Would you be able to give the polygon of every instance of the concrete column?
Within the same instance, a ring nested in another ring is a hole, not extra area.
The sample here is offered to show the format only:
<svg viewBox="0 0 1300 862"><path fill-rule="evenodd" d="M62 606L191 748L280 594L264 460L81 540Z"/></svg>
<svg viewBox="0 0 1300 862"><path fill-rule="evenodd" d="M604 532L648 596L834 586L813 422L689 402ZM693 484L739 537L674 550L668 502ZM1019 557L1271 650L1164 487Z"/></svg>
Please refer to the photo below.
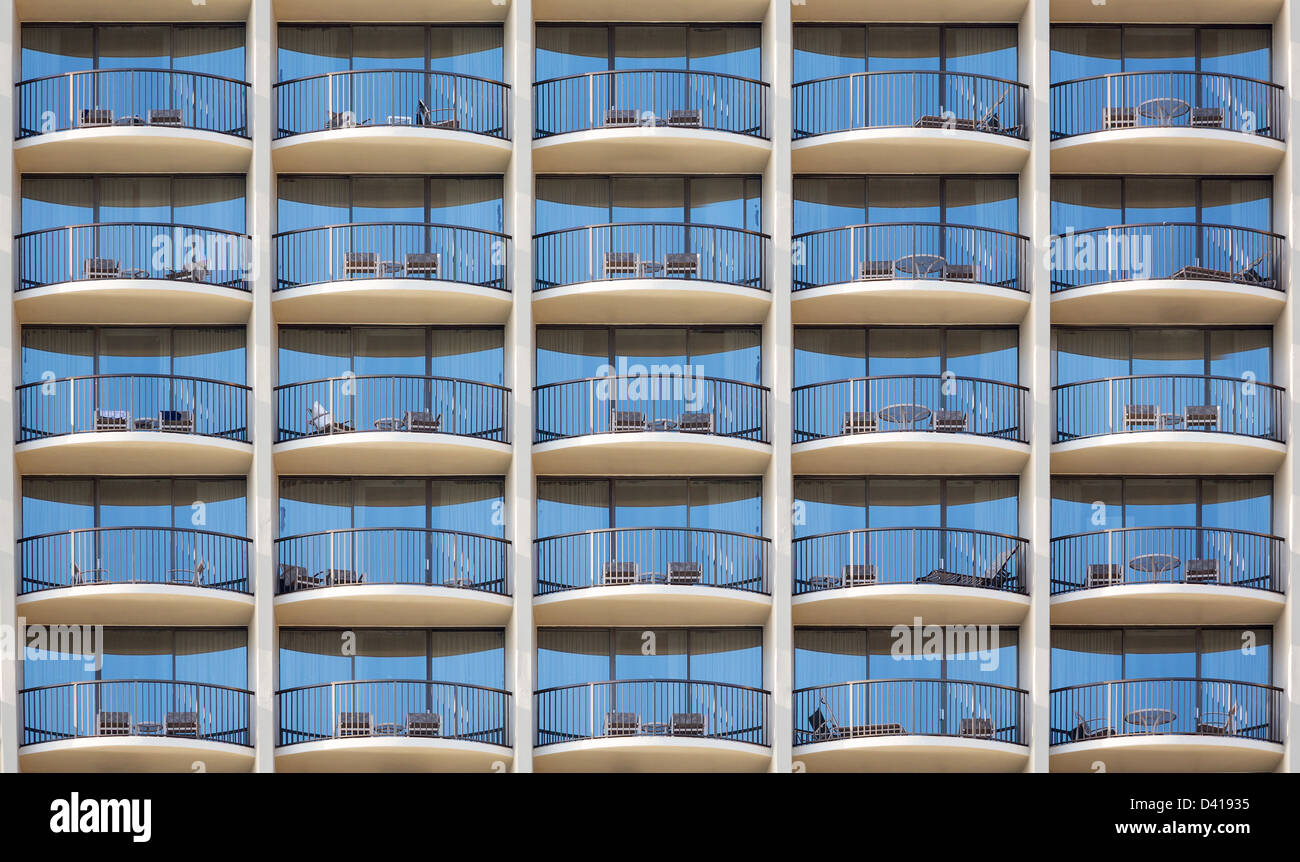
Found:
<svg viewBox="0 0 1300 862"><path fill-rule="evenodd" d="M5 454L0 459L0 489L11 488L13 493L0 496L0 647L7 638L13 652L0 652L0 772L18 772L17 749L21 731L17 692L21 685L22 632L17 630L16 612L17 578L15 548L19 514L16 502L21 496L20 478L16 475L14 455L15 426L14 386L19 382L16 358L19 333L14 317L13 290L14 257L13 240L18 222L18 177L14 165L13 147L14 89L20 57L18 50L18 27L13 4L5 4L4 12L0 12L0 53L10 57L10 63L0 64L0 133L6 143L0 156L0 236L0 270L5 299L0 305L0 333L11 333L11 340L0 353L0 379L11 383L0 388L0 438Z"/></svg>

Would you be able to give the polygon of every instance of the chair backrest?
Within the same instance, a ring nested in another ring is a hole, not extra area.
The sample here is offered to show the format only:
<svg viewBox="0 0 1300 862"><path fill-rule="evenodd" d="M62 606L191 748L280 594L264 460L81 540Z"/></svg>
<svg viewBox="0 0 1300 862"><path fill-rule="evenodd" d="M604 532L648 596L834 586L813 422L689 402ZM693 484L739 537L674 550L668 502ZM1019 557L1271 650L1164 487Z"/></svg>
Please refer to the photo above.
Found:
<svg viewBox="0 0 1300 862"><path fill-rule="evenodd" d="M1002 574L1019 551L1019 546L1010 549L996 556L990 564L984 576L987 579L992 579L997 577Z"/></svg>
<svg viewBox="0 0 1300 862"><path fill-rule="evenodd" d="M838 721L834 713L831 709L825 695L824 691L819 691L819 697L820 709L817 711L824 717L824 727L827 732L838 732L839 728Z"/></svg>
<svg viewBox="0 0 1300 862"><path fill-rule="evenodd" d="M315 401L310 409L308 407L309 423L314 428L323 428L328 426L331 418L331 414L319 401Z"/></svg>

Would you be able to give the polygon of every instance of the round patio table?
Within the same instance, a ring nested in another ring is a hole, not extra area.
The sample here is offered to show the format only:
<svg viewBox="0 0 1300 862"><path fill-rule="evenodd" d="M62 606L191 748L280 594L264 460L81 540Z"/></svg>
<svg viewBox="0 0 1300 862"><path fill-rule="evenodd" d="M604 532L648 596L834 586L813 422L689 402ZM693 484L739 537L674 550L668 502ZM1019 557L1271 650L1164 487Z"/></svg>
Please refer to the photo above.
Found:
<svg viewBox="0 0 1300 862"><path fill-rule="evenodd" d="M1137 108L1141 115L1158 121L1164 125L1170 124L1173 119L1187 114L1190 110L1190 105L1184 100L1174 97L1158 97L1143 101Z"/></svg>
<svg viewBox="0 0 1300 862"><path fill-rule="evenodd" d="M895 269L900 272L920 276L928 275L935 272L941 272L946 262L941 255L917 253L905 256L895 261Z"/></svg>
<svg viewBox="0 0 1300 862"><path fill-rule="evenodd" d="M911 426L929 419L932 414L931 409L923 405L907 404L897 404L884 407L878 411L878 415L881 420L894 424L907 425Z"/></svg>
<svg viewBox="0 0 1300 862"><path fill-rule="evenodd" d="M1129 567L1137 571L1158 575L1178 569L1181 564L1180 558L1174 555L1161 553L1150 553L1134 557L1129 562Z"/></svg>
<svg viewBox="0 0 1300 862"><path fill-rule="evenodd" d="M1173 711L1168 709L1151 707L1136 709L1128 712L1125 716L1126 723L1141 727L1148 731L1173 723L1177 716Z"/></svg>

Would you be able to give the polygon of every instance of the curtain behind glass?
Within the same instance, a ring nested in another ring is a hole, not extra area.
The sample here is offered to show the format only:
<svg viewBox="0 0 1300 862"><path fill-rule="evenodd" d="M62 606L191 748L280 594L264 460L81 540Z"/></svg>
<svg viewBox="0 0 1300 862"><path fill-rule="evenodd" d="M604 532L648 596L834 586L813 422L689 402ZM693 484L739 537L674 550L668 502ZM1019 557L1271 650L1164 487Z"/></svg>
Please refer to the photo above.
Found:
<svg viewBox="0 0 1300 862"><path fill-rule="evenodd" d="M451 329L435 328L433 332L433 347L429 372L432 376L497 384L503 383L504 360L503 355L503 330L499 328L469 328Z"/></svg>
<svg viewBox="0 0 1300 862"><path fill-rule="evenodd" d="M23 383L40 381L52 374L57 379L95 373L95 331L90 328L38 327L24 327L22 331L21 378ZM59 395L70 396L70 391L64 391L57 382L51 398Z"/></svg>
<svg viewBox="0 0 1300 862"><path fill-rule="evenodd" d="M1220 28L1206 27L1200 29L1200 69L1204 72L1236 75L1263 81L1272 80L1271 50L1271 32L1269 28Z"/></svg>
<svg viewBox="0 0 1300 862"><path fill-rule="evenodd" d="M797 327L794 332L794 383L796 387L831 381L864 377L867 373L867 331L860 328L841 329L814 327Z"/></svg>
<svg viewBox="0 0 1300 862"><path fill-rule="evenodd" d="M351 678L352 658L342 652L348 633L334 630L307 630L281 629L279 635L279 680L281 689L347 680Z"/></svg>
<svg viewBox="0 0 1300 862"><path fill-rule="evenodd" d="M502 479L435 480L431 482L431 496L430 527L436 529L499 536L504 534L504 519L501 514L504 507Z"/></svg>
<svg viewBox="0 0 1300 862"><path fill-rule="evenodd" d="M536 212L536 231L540 234L611 222L610 207L610 180L602 177L540 177L537 181Z"/></svg>
<svg viewBox="0 0 1300 862"><path fill-rule="evenodd" d="M607 680L611 678L611 635L608 629L554 629L540 628L537 633L537 686L539 690L560 686Z"/></svg>
<svg viewBox="0 0 1300 862"><path fill-rule="evenodd" d="M430 51L430 71L468 75L493 80L501 80L503 76L503 28L499 25L432 26L429 31Z"/></svg>
<svg viewBox="0 0 1300 862"><path fill-rule="evenodd" d="M241 327L206 327L202 328L179 328L173 331L172 342L172 365L174 374L243 384L246 379L246 365L245 350L246 330Z"/></svg>
<svg viewBox="0 0 1300 862"><path fill-rule="evenodd" d="M1120 528L1124 526L1123 507L1123 479L1082 477L1078 478L1058 478L1052 479L1052 509L1051 520L1053 537Z"/></svg>
<svg viewBox="0 0 1300 862"><path fill-rule="evenodd" d="M944 29L945 51L945 68L949 71L983 75L1012 80L1018 78L1017 49L1017 28L1013 26L992 26L988 27L948 27ZM991 104L982 106L986 110L992 108Z"/></svg>
<svg viewBox="0 0 1300 862"><path fill-rule="evenodd" d="M284 232L349 222L351 195L349 178L343 177L282 177L277 182L278 207L277 212L278 231Z"/></svg>
<svg viewBox="0 0 1300 862"><path fill-rule="evenodd" d="M1053 629L1051 633L1051 688L1059 688L1120 679L1123 671L1122 632L1116 629ZM1074 716L1067 716L1064 720L1073 720Z"/></svg>
<svg viewBox="0 0 1300 862"><path fill-rule="evenodd" d="M757 80L762 77L761 58L761 29L756 26L729 26L691 25L688 38L689 68L694 71L726 74Z"/></svg>
<svg viewBox="0 0 1300 862"><path fill-rule="evenodd" d="M612 27L613 41L613 68L617 70L654 70L685 69L687 64L687 28L682 26L662 25L624 25Z"/></svg>
<svg viewBox="0 0 1300 862"><path fill-rule="evenodd" d="M689 629L689 678L693 680L717 682L761 688L763 672L761 629L741 628L707 629Z"/></svg>
<svg viewBox="0 0 1300 862"><path fill-rule="evenodd" d="M539 24L536 28L536 49L535 68L536 80L540 82L557 77L603 71L610 69L609 48L609 32L605 26Z"/></svg>
<svg viewBox="0 0 1300 862"><path fill-rule="evenodd" d="M1054 178L1051 183L1051 231L1058 235L1073 231L1077 232L1119 224L1123 218L1122 200L1123 188L1122 180L1115 178Z"/></svg>
<svg viewBox="0 0 1300 862"><path fill-rule="evenodd" d="M304 328L291 327L279 329L279 381L281 385L339 376L352 369L350 330L338 328Z"/></svg>
<svg viewBox="0 0 1300 862"><path fill-rule="evenodd" d="M867 654L868 629L794 629L794 688L799 689L868 679ZM838 716L840 711L833 700L830 704ZM796 716L796 721L802 720L804 716ZM826 692L829 701L832 692Z"/></svg>
<svg viewBox="0 0 1300 862"><path fill-rule="evenodd" d="M1050 60L1051 82L1055 83L1119 72L1123 68L1120 54L1121 32L1119 27L1061 27L1051 27L1051 56Z"/></svg>
<svg viewBox="0 0 1300 862"><path fill-rule="evenodd" d="M48 478L29 478L23 478L22 521L22 536L29 537L57 531L89 528L95 526L94 481L87 479Z"/></svg>
<svg viewBox="0 0 1300 862"><path fill-rule="evenodd" d="M607 480L539 480L537 486L538 504L537 525L538 535L544 537L579 531L604 529L610 526L610 490Z"/></svg>
<svg viewBox="0 0 1300 862"><path fill-rule="evenodd" d="M174 25L173 30L173 53L172 64L174 69L209 74L239 80L245 80L245 31L243 25L223 26L199 25Z"/></svg>
<svg viewBox="0 0 1300 862"><path fill-rule="evenodd" d="M1005 328L993 329L974 329L955 328L946 331L946 369L960 377L969 377L1012 383L1018 382L1018 330Z"/></svg>
<svg viewBox="0 0 1300 862"><path fill-rule="evenodd" d="M858 25L837 25L833 26L796 24L793 29L794 75L795 83L837 76L866 72L866 28Z"/></svg>
<svg viewBox="0 0 1300 862"><path fill-rule="evenodd" d="M351 40L351 29L345 26L313 26L281 24L277 29L278 47L278 81L284 81L331 72L344 71L350 68Z"/></svg>
<svg viewBox="0 0 1300 862"><path fill-rule="evenodd" d="M330 530L347 529L353 526L351 481L339 479L296 478L281 478L280 483L279 520L279 538Z"/></svg>
<svg viewBox="0 0 1300 862"><path fill-rule="evenodd" d="M434 630L431 634L432 639L430 660L432 680L497 688L505 688L504 634L501 630L457 631Z"/></svg>
<svg viewBox="0 0 1300 862"><path fill-rule="evenodd" d="M866 480L853 478L824 478L810 479L796 478L794 484L794 498L796 502L796 516L794 526L796 538L827 533L867 528Z"/></svg>
<svg viewBox="0 0 1300 862"><path fill-rule="evenodd" d="M177 629L175 633L175 679L184 681L240 688L247 688L247 629Z"/></svg>
<svg viewBox="0 0 1300 862"><path fill-rule="evenodd" d="M1124 376L1130 374L1130 331L1117 329L1096 329L1086 330L1062 329L1054 332L1053 368L1054 386L1102 378Z"/></svg>
<svg viewBox="0 0 1300 862"><path fill-rule="evenodd" d="M93 68L93 28L89 26L50 26L23 24L21 28L21 80L29 80L69 72L89 70ZM67 90L63 89L63 94L67 96Z"/></svg>
<svg viewBox="0 0 1300 862"><path fill-rule="evenodd" d="M793 226L795 234L866 223L866 179L861 177L817 177L795 176L793 188L794 195Z"/></svg>
<svg viewBox="0 0 1300 862"><path fill-rule="evenodd" d="M603 367L610 365L610 331L602 328L563 328L539 327L536 334L537 344L536 373L538 385L597 377Z"/></svg>
<svg viewBox="0 0 1300 862"><path fill-rule="evenodd" d="M245 232L246 203L245 198L245 178L241 176L227 177L177 177L172 184L173 208L172 219L175 223L238 233Z"/></svg>
<svg viewBox="0 0 1300 862"><path fill-rule="evenodd" d="M727 479L707 480L697 479L689 483L689 524L692 528L725 530L753 535L762 535L762 514L761 481L754 479Z"/></svg>
<svg viewBox="0 0 1300 862"><path fill-rule="evenodd" d="M430 208L427 219L432 223L501 232L503 228L503 186L501 177L430 177L429 182L429 194Z"/></svg>
<svg viewBox="0 0 1300 862"><path fill-rule="evenodd" d="M706 376L755 384L762 383L761 352L761 338L758 330L741 328L711 330L694 329L689 332L689 364L701 366Z"/></svg>

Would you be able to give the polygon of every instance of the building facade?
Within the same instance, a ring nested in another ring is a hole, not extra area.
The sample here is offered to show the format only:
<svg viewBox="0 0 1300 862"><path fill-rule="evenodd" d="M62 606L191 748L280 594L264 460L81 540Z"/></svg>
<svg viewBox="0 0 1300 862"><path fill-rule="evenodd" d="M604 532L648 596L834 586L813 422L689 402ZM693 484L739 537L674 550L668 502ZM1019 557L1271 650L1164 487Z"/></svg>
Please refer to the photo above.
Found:
<svg viewBox="0 0 1300 862"><path fill-rule="evenodd" d="M625 0L157 0L5 0L0 42L11 55L3 223L12 301L0 304L12 398L1 414L0 618L11 646L0 661L0 771L1296 771L1297 700L1295 377L1297 311L1288 239L1299 228L1291 94L1300 84L1300 12L1291 0L990 0L975 2L848 0L671 0L651 10Z"/></svg>

